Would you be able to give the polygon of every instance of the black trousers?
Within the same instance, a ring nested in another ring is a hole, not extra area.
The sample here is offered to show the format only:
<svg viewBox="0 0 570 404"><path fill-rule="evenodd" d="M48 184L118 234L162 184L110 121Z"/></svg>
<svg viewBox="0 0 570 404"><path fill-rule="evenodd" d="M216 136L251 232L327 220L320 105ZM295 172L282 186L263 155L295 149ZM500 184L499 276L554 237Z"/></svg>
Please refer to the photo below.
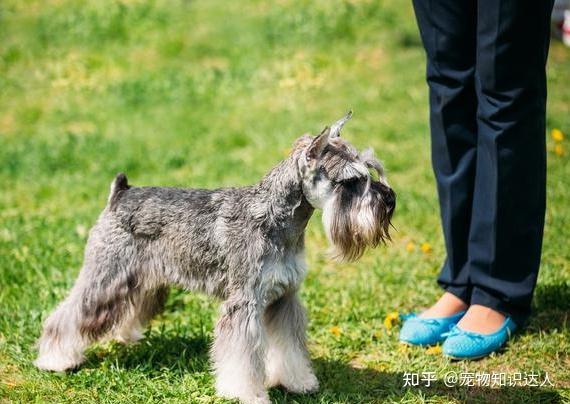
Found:
<svg viewBox="0 0 570 404"><path fill-rule="evenodd" d="M469 304L481 304L509 315L521 326L527 320L539 269L545 212L546 164L545 128L546 86L545 67L549 45L550 16L554 0L413 0L416 17L427 56L427 80L430 92L430 120L432 143L432 162L437 184L447 257L437 282L446 290Z"/></svg>

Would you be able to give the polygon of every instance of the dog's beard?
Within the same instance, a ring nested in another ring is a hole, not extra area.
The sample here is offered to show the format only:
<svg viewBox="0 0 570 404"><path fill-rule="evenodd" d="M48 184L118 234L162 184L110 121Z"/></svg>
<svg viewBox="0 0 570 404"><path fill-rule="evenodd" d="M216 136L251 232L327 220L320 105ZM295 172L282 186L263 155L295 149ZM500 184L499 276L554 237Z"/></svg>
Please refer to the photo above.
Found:
<svg viewBox="0 0 570 404"><path fill-rule="evenodd" d="M390 239L389 230L391 219L395 204L395 196L392 190L381 182L368 179L362 179L336 185L332 195L323 208L323 223L328 238L333 247L332 252L335 258L342 261L352 261L360 258L367 247L374 247Z"/></svg>

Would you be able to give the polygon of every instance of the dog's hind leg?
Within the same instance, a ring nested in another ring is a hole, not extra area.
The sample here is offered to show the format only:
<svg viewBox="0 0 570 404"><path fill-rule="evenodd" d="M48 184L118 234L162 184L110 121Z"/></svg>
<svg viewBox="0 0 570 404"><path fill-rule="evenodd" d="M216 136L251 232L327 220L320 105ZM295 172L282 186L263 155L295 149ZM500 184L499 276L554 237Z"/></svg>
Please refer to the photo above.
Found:
<svg viewBox="0 0 570 404"><path fill-rule="evenodd" d="M136 301L133 308L133 312L127 315L115 334L114 337L117 341L124 343L136 342L144 337L143 333L146 325L155 315L159 314L163 311L169 291L168 287L159 287L139 294L136 298Z"/></svg>
<svg viewBox="0 0 570 404"><path fill-rule="evenodd" d="M266 364L267 380L266 384L270 387L281 385L291 392L300 393L306 393L318 390L319 384L317 379L312 370L308 351L306 345L306 318L305 311L295 292L284 296L269 306L265 313L264 319L266 326L268 341L268 347L266 355Z"/></svg>
<svg viewBox="0 0 570 404"><path fill-rule="evenodd" d="M46 320L43 327L43 332L37 344L39 351L38 357L34 363L38 368L45 370L58 371L62 371L76 367L84 361L84 357L83 352L90 343L90 337L80 331L79 325L82 316L81 311L81 293L78 286L75 286L69 295Z"/></svg>
<svg viewBox="0 0 570 404"><path fill-rule="evenodd" d="M135 311L134 303L136 299L137 289L132 287L128 281L115 280L109 284L103 286L97 282L95 277L90 278L91 282L87 283L80 278L69 295L48 318L45 323L42 335L38 341L39 355L35 363L38 368L46 370L59 371L74 368L81 364L85 359L83 353L88 346L108 334L114 334L113 330L122 324L129 314Z"/></svg>
<svg viewBox="0 0 570 404"><path fill-rule="evenodd" d="M39 368L47 370L60 371L76 367L84 361L83 351L92 343L111 333L119 327L128 315L135 312L137 298L143 288L143 275L136 269L141 267L135 259L132 244L124 234L113 234L115 240L124 242L113 244L106 242L105 234L102 236L93 229L86 250L84 266L69 295L45 321L43 332L38 342L39 355L34 364Z"/></svg>

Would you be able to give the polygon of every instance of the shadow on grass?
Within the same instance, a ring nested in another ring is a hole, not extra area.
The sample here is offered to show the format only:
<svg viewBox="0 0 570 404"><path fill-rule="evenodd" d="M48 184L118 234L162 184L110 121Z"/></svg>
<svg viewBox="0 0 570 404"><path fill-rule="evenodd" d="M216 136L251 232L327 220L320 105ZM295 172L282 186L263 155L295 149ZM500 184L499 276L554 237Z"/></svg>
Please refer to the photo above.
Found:
<svg viewBox="0 0 570 404"><path fill-rule="evenodd" d="M538 285L535 293L533 305L533 314L525 331L527 333L533 333L541 331L546 331L556 329L563 330L568 328L568 318L570 311L570 283L562 283L554 284Z"/></svg>
<svg viewBox="0 0 570 404"><path fill-rule="evenodd" d="M139 344L125 345L113 342L108 348L96 348L87 354L87 362L80 368L94 369L100 367L103 361L113 363L123 369L130 370L134 369L147 373L150 377L167 370L175 376L182 376L188 373L205 372L210 370L208 350L212 339L205 335L190 337L179 335L167 335L150 333Z"/></svg>
<svg viewBox="0 0 570 404"><path fill-rule="evenodd" d="M507 387L497 388L474 386L464 386L448 387L440 380L432 382L431 386L404 387L403 373L385 372L367 368L355 368L344 362L319 358L312 362L320 382L320 390L316 393L307 395L291 394L280 388L272 389L270 393L273 402L282 403L298 402L303 403L341 402L348 403L374 403L406 397L443 398L462 402L489 403L522 402L536 402L555 403L563 401L555 390L539 387ZM179 335L167 336L160 334L152 334L139 344L127 346L112 344L110 349L92 351L89 355L86 363L83 368L99 368L103 360L116 364L122 369L139 371L151 378L166 372L176 378L186 376L193 373L204 373L210 371L208 351L212 339L208 336L187 337Z"/></svg>

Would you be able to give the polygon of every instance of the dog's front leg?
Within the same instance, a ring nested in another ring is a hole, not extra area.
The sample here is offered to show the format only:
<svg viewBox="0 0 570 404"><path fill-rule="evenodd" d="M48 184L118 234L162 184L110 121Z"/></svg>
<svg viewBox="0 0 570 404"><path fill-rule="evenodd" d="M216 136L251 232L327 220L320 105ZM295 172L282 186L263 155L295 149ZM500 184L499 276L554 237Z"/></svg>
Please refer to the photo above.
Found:
<svg viewBox="0 0 570 404"><path fill-rule="evenodd" d="M270 400L264 386L265 374L265 332L262 322L262 315L256 303L251 301L235 301L231 299L222 306L222 314L216 325L214 343L212 349L212 355L216 380L216 390L219 395L228 398L236 398L247 404L269 404Z"/></svg>
<svg viewBox="0 0 570 404"><path fill-rule="evenodd" d="M267 386L281 385L291 392L300 393L306 393L318 390L319 383L311 367L310 358L306 346L306 318L305 311L298 298L296 293L292 293L279 299L267 309L264 318L268 339L268 346L266 358Z"/></svg>

